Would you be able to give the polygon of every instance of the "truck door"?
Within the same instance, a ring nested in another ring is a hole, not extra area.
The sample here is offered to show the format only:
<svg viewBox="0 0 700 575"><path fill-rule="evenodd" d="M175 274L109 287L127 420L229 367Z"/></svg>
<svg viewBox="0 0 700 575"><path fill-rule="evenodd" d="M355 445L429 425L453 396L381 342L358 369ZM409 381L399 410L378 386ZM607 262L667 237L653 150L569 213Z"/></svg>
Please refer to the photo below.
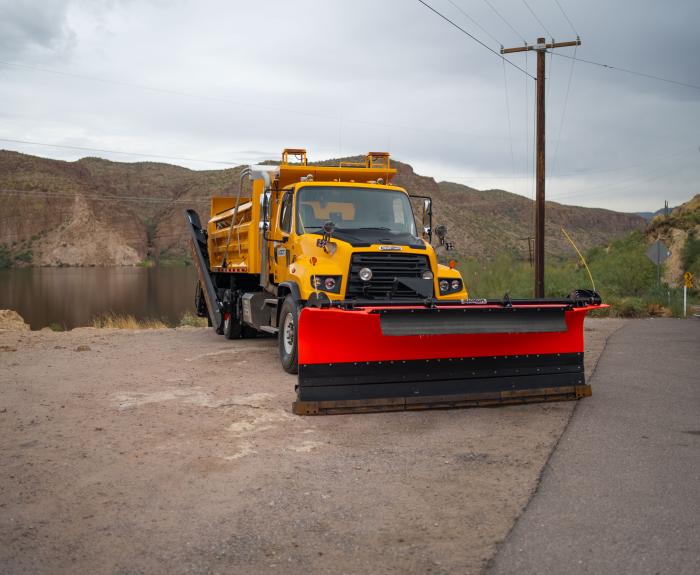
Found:
<svg viewBox="0 0 700 575"><path fill-rule="evenodd" d="M274 236L282 241L275 241L275 283L279 283L287 278L289 265L291 260L290 247L288 239L291 232L293 205L293 195L291 191L286 191L281 201L279 212L278 233Z"/></svg>

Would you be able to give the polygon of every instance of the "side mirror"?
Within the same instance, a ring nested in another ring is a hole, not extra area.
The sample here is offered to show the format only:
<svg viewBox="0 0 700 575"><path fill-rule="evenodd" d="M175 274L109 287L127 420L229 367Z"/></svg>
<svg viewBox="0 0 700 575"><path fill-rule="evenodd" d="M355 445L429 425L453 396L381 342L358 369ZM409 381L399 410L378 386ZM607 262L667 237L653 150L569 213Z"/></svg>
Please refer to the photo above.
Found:
<svg viewBox="0 0 700 575"><path fill-rule="evenodd" d="M328 246L331 239L331 235L335 229L335 223L329 220L323 224L323 235L321 239L317 240L316 245L324 250L329 254ZM333 248L333 253L335 250Z"/></svg>
<svg viewBox="0 0 700 575"><path fill-rule="evenodd" d="M443 243L447 233L447 229L446 226L442 225L438 225L435 229L436 234L441 244Z"/></svg>

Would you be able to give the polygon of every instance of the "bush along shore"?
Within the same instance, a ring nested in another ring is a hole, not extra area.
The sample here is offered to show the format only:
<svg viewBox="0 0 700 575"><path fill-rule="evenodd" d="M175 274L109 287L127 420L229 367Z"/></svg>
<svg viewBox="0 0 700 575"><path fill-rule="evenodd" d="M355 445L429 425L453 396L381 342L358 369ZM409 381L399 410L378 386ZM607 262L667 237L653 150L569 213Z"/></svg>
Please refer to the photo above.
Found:
<svg viewBox="0 0 700 575"><path fill-rule="evenodd" d="M658 274L656 267L645 254L648 244L641 233L636 232L607 246L592 248L585 256L594 284L580 259L560 259L548 258L545 273L546 297L564 298L575 288L596 289L610 308L595 312L596 316L629 317L673 316L680 318L683 314L683 288L671 286L659 279L663 277L663 268ZM531 264L509 255L504 255L486 264L466 257L457 264L463 275L471 297L499 298L507 294L512 298L532 298L534 278L534 270ZM700 255L690 248L685 258L689 265L695 265L695 256L700 264ZM697 288L689 292L689 304L700 302L700 293Z"/></svg>
<svg viewBox="0 0 700 575"><path fill-rule="evenodd" d="M137 318L130 314L115 313L110 311L95 316L89 326L76 326L80 327L90 327L104 329L140 330L151 329L170 329L180 327L207 327L207 319L199 317L187 311L176 322L150 318ZM21 330L25 331L30 329L29 325L23 319L20 314L13 310L0 310L0 330L14 331ZM58 332L65 331L70 331L60 324L53 323L43 328Z"/></svg>

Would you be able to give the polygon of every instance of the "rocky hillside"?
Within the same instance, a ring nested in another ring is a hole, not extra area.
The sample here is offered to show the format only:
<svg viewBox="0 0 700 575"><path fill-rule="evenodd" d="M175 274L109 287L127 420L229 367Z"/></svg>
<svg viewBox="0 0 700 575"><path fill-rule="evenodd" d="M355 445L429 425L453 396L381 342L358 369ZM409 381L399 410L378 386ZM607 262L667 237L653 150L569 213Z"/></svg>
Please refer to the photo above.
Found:
<svg viewBox="0 0 700 575"><path fill-rule="evenodd" d="M190 206L207 215L209 196L234 193L240 168L208 171L196 171L161 163L122 163L93 158L85 158L75 162L51 160L8 151L0 151L0 265L134 265L146 259L159 260L184 257L187 253L182 211ZM459 254L491 259L505 250L526 258L528 251L527 237L532 235L533 204L529 199L500 190L481 191L415 174L409 165L395 162L399 172L395 182L413 193L432 196L434 200L434 223L446 225ZM547 209L547 252L553 256L571 255L571 249L559 229L563 226L582 249L607 242L634 229L643 229L646 223L642 217L605 210L566 206L549 202Z"/></svg>
<svg viewBox="0 0 700 575"><path fill-rule="evenodd" d="M646 236L649 243L661 239L672 254L665 263L664 279L671 286L682 286L682 278L685 271L690 271L694 273L696 278L700 278L700 193L687 202L673 209L667 218L662 214L655 217L647 229Z"/></svg>
<svg viewBox="0 0 700 575"><path fill-rule="evenodd" d="M442 223L447 226L449 239L454 242L458 253L480 259L491 259L506 251L522 259L529 257L528 237L533 236L534 220L534 202L522 196L501 190L478 190L458 184L447 182L436 183L433 179L415 174L410 166L400 163L398 176L394 182L416 193L422 193L433 197L435 225ZM582 250L606 243L631 231L644 229L646 222L641 216L602 209L568 206L552 202L546 202L546 234L545 249L548 256L565 257L575 253L561 231L562 226Z"/></svg>

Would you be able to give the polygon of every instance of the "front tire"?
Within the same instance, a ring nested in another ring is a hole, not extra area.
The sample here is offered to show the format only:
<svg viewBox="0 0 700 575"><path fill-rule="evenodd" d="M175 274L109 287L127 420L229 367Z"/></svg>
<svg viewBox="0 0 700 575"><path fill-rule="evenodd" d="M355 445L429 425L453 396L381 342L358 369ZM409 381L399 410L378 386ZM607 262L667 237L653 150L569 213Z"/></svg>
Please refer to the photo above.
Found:
<svg viewBox="0 0 700 575"><path fill-rule="evenodd" d="M288 373L293 374L298 373L298 355L297 343L299 308L291 293L284 300L280 313L278 340L279 354L283 369Z"/></svg>

